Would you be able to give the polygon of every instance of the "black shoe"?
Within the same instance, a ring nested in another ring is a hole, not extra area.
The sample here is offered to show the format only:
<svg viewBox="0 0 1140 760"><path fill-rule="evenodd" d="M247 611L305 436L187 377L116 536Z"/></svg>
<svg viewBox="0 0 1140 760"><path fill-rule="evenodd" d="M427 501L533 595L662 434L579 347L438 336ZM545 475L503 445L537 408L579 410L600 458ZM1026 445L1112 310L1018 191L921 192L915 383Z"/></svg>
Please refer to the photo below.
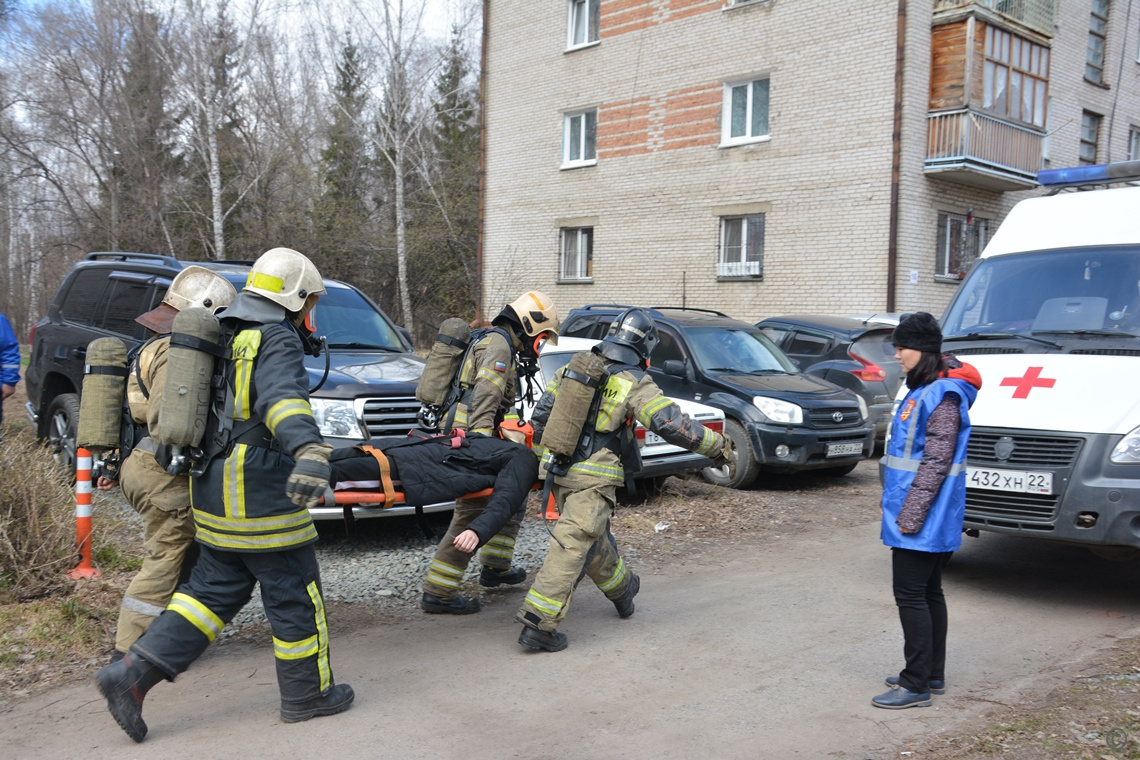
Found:
<svg viewBox="0 0 1140 760"><path fill-rule="evenodd" d="M924 707L933 704L930 692L918 693L912 692L902 687L896 687L871 699L873 706L888 709L904 709L912 707Z"/></svg>
<svg viewBox="0 0 1140 760"><path fill-rule="evenodd" d="M421 607L425 612L435 614L439 613L461 615L476 613L480 611L480 603L477 598L458 596L451 598L441 598L424 592L421 602Z"/></svg>
<svg viewBox="0 0 1140 760"><path fill-rule="evenodd" d="M525 581L527 574L526 570L522 568L513 567L507 570L501 570L487 566L483 566L479 578L479 585L486 587L496 587L500 585L515 585Z"/></svg>
<svg viewBox="0 0 1140 760"><path fill-rule="evenodd" d="M164 678L163 673L149 663L133 654L128 653L119 661L99 669L95 675L98 688L106 699L109 711L123 730L136 742L142 742L149 731L141 713L143 702L146 694L153 685Z"/></svg>
<svg viewBox="0 0 1140 760"><path fill-rule="evenodd" d="M940 695L945 693L945 680L931 679L927 682L928 691L933 694ZM893 688L899 687L899 676L890 676L885 679L885 683Z"/></svg>
<svg viewBox="0 0 1140 760"><path fill-rule="evenodd" d="M347 710L352 704L354 700L354 692L350 685L344 684L336 684L323 695L314 699L298 703L286 702L281 702L280 715L282 721L288 723L294 723L308 720L312 718L336 714Z"/></svg>
<svg viewBox="0 0 1140 760"><path fill-rule="evenodd" d="M625 594L621 599L613 601L620 618L629 618L634 614L635 608L633 600L639 591L640 585L639 575L633 574L629 585Z"/></svg>
<svg viewBox="0 0 1140 760"><path fill-rule="evenodd" d="M109 664L113 664L121 660L125 657L125 653L118 650L113 650L109 660Z"/></svg>
<svg viewBox="0 0 1140 760"><path fill-rule="evenodd" d="M525 625L518 640L519 644L534 650L544 650L550 652L557 652L566 649L568 645L568 639L566 635L558 632L546 632Z"/></svg>

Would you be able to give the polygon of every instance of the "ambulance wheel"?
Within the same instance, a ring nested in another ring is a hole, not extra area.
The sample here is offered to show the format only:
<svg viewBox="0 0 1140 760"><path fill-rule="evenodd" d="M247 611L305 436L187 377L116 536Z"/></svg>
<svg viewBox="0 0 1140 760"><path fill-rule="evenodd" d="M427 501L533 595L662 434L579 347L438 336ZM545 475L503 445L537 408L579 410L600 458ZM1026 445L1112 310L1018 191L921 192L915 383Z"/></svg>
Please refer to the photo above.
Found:
<svg viewBox="0 0 1140 760"><path fill-rule="evenodd" d="M748 433L740 423L733 419L725 419L724 434L731 439L735 450L737 459L735 471L726 477L723 473L723 468L704 468L701 473L707 481L714 484L736 489L745 489L752 485L758 476L760 467L754 454Z"/></svg>
<svg viewBox="0 0 1140 760"><path fill-rule="evenodd" d="M64 465L70 472L74 473L76 460L76 447L77 428L80 405L78 394L66 393L55 397L48 406L46 417L45 441L54 460Z"/></svg>

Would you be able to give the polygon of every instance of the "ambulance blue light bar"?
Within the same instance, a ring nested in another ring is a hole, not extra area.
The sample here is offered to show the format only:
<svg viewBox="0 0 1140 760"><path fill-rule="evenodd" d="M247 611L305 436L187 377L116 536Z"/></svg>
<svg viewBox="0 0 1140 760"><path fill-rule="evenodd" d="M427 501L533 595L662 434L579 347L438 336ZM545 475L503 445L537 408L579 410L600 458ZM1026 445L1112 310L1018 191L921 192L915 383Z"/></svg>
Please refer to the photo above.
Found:
<svg viewBox="0 0 1140 760"><path fill-rule="evenodd" d="M1044 186L1080 185L1140 180L1140 159L1099 165L1090 165L1067 168L1043 170L1038 173L1037 181Z"/></svg>

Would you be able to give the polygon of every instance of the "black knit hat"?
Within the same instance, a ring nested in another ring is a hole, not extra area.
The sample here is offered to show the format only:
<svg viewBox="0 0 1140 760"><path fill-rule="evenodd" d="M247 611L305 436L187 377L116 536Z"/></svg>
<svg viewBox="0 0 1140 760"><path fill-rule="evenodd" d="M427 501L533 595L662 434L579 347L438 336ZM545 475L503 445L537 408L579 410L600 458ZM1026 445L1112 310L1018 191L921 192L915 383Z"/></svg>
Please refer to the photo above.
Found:
<svg viewBox="0 0 1140 760"><path fill-rule="evenodd" d="M893 330L892 339L893 345L900 348L906 348L940 355L943 337L939 324L931 314L924 312L918 312L904 316L897 327Z"/></svg>

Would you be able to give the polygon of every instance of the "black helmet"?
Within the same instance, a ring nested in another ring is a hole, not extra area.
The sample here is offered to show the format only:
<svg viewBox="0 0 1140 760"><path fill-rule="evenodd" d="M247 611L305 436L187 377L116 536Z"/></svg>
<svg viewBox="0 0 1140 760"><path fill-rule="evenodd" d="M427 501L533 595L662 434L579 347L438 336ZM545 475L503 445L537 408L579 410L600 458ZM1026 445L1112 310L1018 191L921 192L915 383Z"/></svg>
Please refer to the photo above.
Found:
<svg viewBox="0 0 1140 760"><path fill-rule="evenodd" d="M620 347L633 350L640 361L647 360L660 341L658 329L653 318L646 309L631 308L619 315L612 324L609 331L603 341L603 355L610 356L610 352L604 349ZM622 361L629 361L629 357L610 357ZM620 349L612 352L616 354L626 353Z"/></svg>

